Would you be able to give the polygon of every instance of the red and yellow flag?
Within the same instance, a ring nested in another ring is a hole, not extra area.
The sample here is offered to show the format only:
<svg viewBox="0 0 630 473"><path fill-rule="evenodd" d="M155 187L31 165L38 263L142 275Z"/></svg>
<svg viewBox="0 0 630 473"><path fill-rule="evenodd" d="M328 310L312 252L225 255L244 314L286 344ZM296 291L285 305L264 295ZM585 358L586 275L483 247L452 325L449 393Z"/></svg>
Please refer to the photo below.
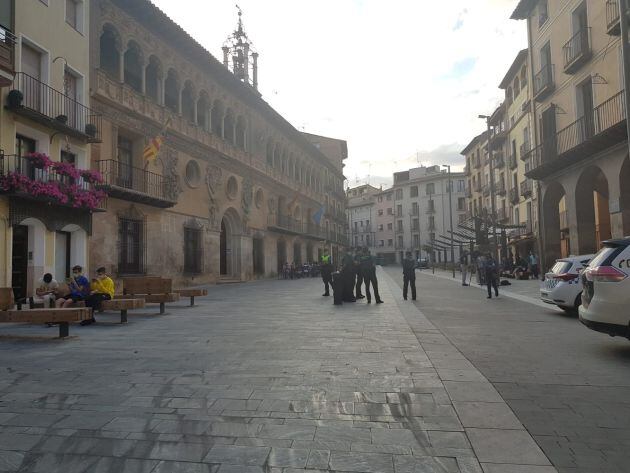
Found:
<svg viewBox="0 0 630 473"><path fill-rule="evenodd" d="M150 162L154 161L157 157L159 153L160 149L166 138L166 132L168 127L171 122L170 116L167 121L164 125L159 135L151 139L145 147L143 151L143 157L146 161Z"/></svg>

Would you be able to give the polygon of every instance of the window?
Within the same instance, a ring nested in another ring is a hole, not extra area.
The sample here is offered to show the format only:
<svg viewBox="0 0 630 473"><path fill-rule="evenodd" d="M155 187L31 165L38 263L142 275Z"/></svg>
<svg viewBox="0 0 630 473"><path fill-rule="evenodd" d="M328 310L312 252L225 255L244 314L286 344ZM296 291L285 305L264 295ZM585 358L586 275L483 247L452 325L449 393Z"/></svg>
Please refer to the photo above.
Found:
<svg viewBox="0 0 630 473"><path fill-rule="evenodd" d="M429 216L428 219L428 226L430 230L434 230L435 228L435 217L433 216Z"/></svg>
<svg viewBox="0 0 630 473"><path fill-rule="evenodd" d="M369 227L370 222L371 221L367 220L365 222L366 227Z"/></svg>
<svg viewBox="0 0 630 473"><path fill-rule="evenodd" d="M144 273L144 255L145 245L144 222L141 220L119 217L119 246L118 269L119 274L140 274Z"/></svg>
<svg viewBox="0 0 630 473"><path fill-rule="evenodd" d="M457 183L457 192L465 192L465 180L458 180Z"/></svg>
<svg viewBox="0 0 630 473"><path fill-rule="evenodd" d="M411 186L410 191L410 197L417 197L418 195L418 187L416 186Z"/></svg>
<svg viewBox="0 0 630 473"><path fill-rule="evenodd" d="M393 245L393 241L392 239L388 239L388 247L392 247Z"/></svg>
<svg viewBox="0 0 630 473"><path fill-rule="evenodd" d="M358 236L355 236L354 239L354 246L357 247L359 246L358 240Z"/></svg>
<svg viewBox="0 0 630 473"><path fill-rule="evenodd" d="M76 30L81 33L83 32L83 2L80 0L66 0L66 23Z"/></svg>
<svg viewBox="0 0 630 473"><path fill-rule="evenodd" d="M389 215L393 215L393 210L392 208L388 208L387 210L387 214Z"/></svg>
<svg viewBox="0 0 630 473"><path fill-rule="evenodd" d="M402 232L403 230L403 222L402 220L398 220L397 223L397 231Z"/></svg>
<svg viewBox="0 0 630 473"><path fill-rule="evenodd" d="M404 237L400 236L398 238L398 248L403 248L403 238Z"/></svg>
<svg viewBox="0 0 630 473"><path fill-rule="evenodd" d="M383 209L379 209L378 211L378 215L381 216L383 216Z"/></svg>
<svg viewBox="0 0 630 473"><path fill-rule="evenodd" d="M367 236L366 234L366 244L367 246L371 246L370 237L369 233Z"/></svg>
<svg viewBox="0 0 630 473"><path fill-rule="evenodd" d="M362 220L358 223L360 223L361 228L363 228L363 221Z"/></svg>
<svg viewBox="0 0 630 473"><path fill-rule="evenodd" d="M392 199L392 194L390 193L389 192L386 196L386 200L389 201L393 200Z"/></svg>
<svg viewBox="0 0 630 473"><path fill-rule="evenodd" d="M384 240L380 240L379 242L379 246L382 247L384 247Z"/></svg>
<svg viewBox="0 0 630 473"><path fill-rule="evenodd" d="M397 189L396 192L396 200L402 200L403 198L403 189Z"/></svg>
<svg viewBox="0 0 630 473"><path fill-rule="evenodd" d="M419 246L419 236L418 234L414 234L413 237L413 246L416 248L420 247Z"/></svg>
<svg viewBox="0 0 630 473"><path fill-rule="evenodd" d="M435 194L435 184L433 183L428 183L426 186L426 195L431 195Z"/></svg>
<svg viewBox="0 0 630 473"><path fill-rule="evenodd" d="M133 144L132 140L122 135L118 135L117 142L118 163L117 164L117 174L116 178L119 186L129 188L131 188L133 183Z"/></svg>
<svg viewBox="0 0 630 473"><path fill-rule="evenodd" d="M430 240L433 241L435 240L435 233L430 233L429 236Z"/></svg>
<svg viewBox="0 0 630 473"><path fill-rule="evenodd" d="M418 204L417 202L413 202L412 205L412 215L419 215L419 209Z"/></svg>
<svg viewBox="0 0 630 473"><path fill-rule="evenodd" d="M185 172L186 183L191 187L194 188L198 186L201 180L201 173L200 168L198 164L195 160L191 159L186 165Z"/></svg>
<svg viewBox="0 0 630 473"><path fill-rule="evenodd" d="M464 211L465 209L465 198L461 197L459 198L458 199L458 207L457 207L459 211Z"/></svg>
<svg viewBox="0 0 630 473"><path fill-rule="evenodd" d="M412 230L417 231L419 230L419 220L418 218L414 218L412 224Z"/></svg>
<svg viewBox="0 0 630 473"><path fill-rule="evenodd" d="M547 0L541 0L538 4L538 22L539 28L547 21L548 17L548 9Z"/></svg>
<svg viewBox="0 0 630 473"><path fill-rule="evenodd" d="M354 223L354 229L356 233L358 230L358 223L356 220Z"/></svg>
<svg viewBox="0 0 630 473"><path fill-rule="evenodd" d="M201 229L188 227L184 227L184 274L198 274L202 272L201 268L203 259L202 254L202 233Z"/></svg>
<svg viewBox="0 0 630 473"><path fill-rule="evenodd" d="M383 231L383 224L379 224L378 226L378 230L381 231Z"/></svg>
<svg viewBox="0 0 630 473"><path fill-rule="evenodd" d="M388 223L387 225L387 229L391 231L392 229L393 231L393 225L392 223Z"/></svg>
<svg viewBox="0 0 630 473"><path fill-rule="evenodd" d="M383 197L382 196L378 196L378 201L380 204L383 200Z"/></svg>
<svg viewBox="0 0 630 473"><path fill-rule="evenodd" d="M435 212L435 204L434 200L429 200L428 203L428 207L427 211L430 212Z"/></svg>

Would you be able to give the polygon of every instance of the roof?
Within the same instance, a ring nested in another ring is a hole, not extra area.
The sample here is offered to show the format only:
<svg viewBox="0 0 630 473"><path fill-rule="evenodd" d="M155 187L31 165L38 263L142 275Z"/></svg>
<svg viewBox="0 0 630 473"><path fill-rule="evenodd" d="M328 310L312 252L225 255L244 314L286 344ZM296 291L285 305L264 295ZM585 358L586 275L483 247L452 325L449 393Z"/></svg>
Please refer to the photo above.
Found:
<svg viewBox="0 0 630 473"><path fill-rule="evenodd" d="M481 141L482 142L486 140L487 132L488 131L484 131L484 132L478 135L474 138L471 141L460 153L462 155L466 155L477 143Z"/></svg>
<svg viewBox="0 0 630 473"><path fill-rule="evenodd" d="M512 14L510 18L516 20L520 20L527 19L538 2L538 0L520 0L517 6Z"/></svg>
<svg viewBox="0 0 630 473"><path fill-rule="evenodd" d="M509 69L499 85L499 88L506 89L510 84L514 76L519 73L522 64L527 61L527 57L528 49L522 49L517 55Z"/></svg>
<svg viewBox="0 0 630 473"><path fill-rule="evenodd" d="M325 155L321 152L300 132L266 102L255 89L239 80L220 62L208 51L160 9L149 0L109 0L115 5L125 11L141 24L146 25L156 36L161 36L171 44L174 49L179 49L201 69L205 69L224 87L245 103L265 115L281 130L285 133L306 151L326 164L335 168Z"/></svg>

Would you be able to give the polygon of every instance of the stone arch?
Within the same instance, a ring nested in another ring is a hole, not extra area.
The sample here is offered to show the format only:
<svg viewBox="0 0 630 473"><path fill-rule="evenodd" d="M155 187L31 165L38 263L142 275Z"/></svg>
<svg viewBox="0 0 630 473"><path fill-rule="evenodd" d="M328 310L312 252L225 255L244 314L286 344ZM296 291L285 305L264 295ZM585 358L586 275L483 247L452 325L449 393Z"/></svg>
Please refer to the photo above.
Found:
<svg viewBox="0 0 630 473"><path fill-rule="evenodd" d="M564 187L558 182L553 182L546 186L543 195L542 208L545 238L544 239L545 262L550 267L559 257L568 255L570 247L568 221L568 216L566 208L565 191Z"/></svg>
<svg viewBox="0 0 630 473"><path fill-rule="evenodd" d="M279 144L274 145L273 156L274 168L276 169L280 169L281 165L281 145Z"/></svg>
<svg viewBox="0 0 630 473"><path fill-rule="evenodd" d="M164 73L162 64L159 58L152 54L149 58L145 71L145 94L160 104L162 103L163 89L163 79Z"/></svg>
<svg viewBox="0 0 630 473"><path fill-rule="evenodd" d="M79 265L84 268L84 273L88 273L87 263L87 258L88 236L85 230L75 224L70 224L65 226L60 230L63 232L67 232L70 238L69 245L70 255L69 253L70 266ZM60 255L59 248L56 248L55 255L56 264ZM104 266L101 262L97 262L97 267ZM58 277L56 273L55 275L56 279Z"/></svg>
<svg viewBox="0 0 630 473"><path fill-rule="evenodd" d="M178 73L172 68L168 70L167 76L165 80L164 86L165 90L164 97L164 105L172 111L176 113L180 113L180 82Z"/></svg>
<svg viewBox="0 0 630 473"><path fill-rule="evenodd" d="M608 181L605 175L599 167L593 165L584 169L577 182L575 190L577 231L579 236L579 254L590 254L598 251L601 241L611 238L611 226L609 204L609 192Z"/></svg>
<svg viewBox="0 0 630 473"><path fill-rule="evenodd" d="M520 87L520 81L518 75L517 75L514 80L513 87L514 94L514 98L516 98L520 93L521 88Z"/></svg>
<svg viewBox="0 0 630 473"><path fill-rule="evenodd" d="M201 90L197 102L197 125L205 131L210 131L210 99L208 94L206 90Z"/></svg>
<svg viewBox="0 0 630 473"><path fill-rule="evenodd" d="M106 22L103 26L99 41L99 68L118 80L120 79L120 59L122 47L122 40L119 31L112 25Z"/></svg>
<svg viewBox="0 0 630 473"><path fill-rule="evenodd" d="M235 145L235 119L233 110L231 108L227 108L224 120L224 139L230 143Z"/></svg>
<svg viewBox="0 0 630 473"><path fill-rule="evenodd" d="M13 262L12 271L12 285L16 298L20 298L34 295L33 294L36 282L40 276L46 272L51 272L52 268L46 266L46 235L47 231L45 223L36 218L29 217L20 221L18 225L13 226L12 258Z"/></svg>
<svg viewBox="0 0 630 473"><path fill-rule="evenodd" d="M246 136L247 130L246 121L243 116L239 115L236 120L235 135L236 146L244 150L246 149L246 141L247 143Z"/></svg>
<svg viewBox="0 0 630 473"><path fill-rule="evenodd" d="M183 117L188 120L188 122L195 124L196 122L196 93L195 88L191 80L187 80L185 83L181 93L181 112Z"/></svg>
<svg viewBox="0 0 630 473"><path fill-rule="evenodd" d="M221 220L221 229L219 250L220 252L220 275L226 277L240 279L240 263L242 251L241 238L243 230L241 217L235 208L231 207L225 211Z"/></svg>
<svg viewBox="0 0 630 473"><path fill-rule="evenodd" d="M211 120L212 132L223 139L224 133L224 119L225 111L224 106L222 101L216 98L212 107L211 116Z"/></svg>
<svg viewBox="0 0 630 473"><path fill-rule="evenodd" d="M619 177L620 181L620 209L622 213L622 225L623 235L630 235L630 156L626 156L624 160L621 168Z"/></svg>
<svg viewBox="0 0 630 473"><path fill-rule="evenodd" d="M135 40L131 40L127 43L127 47L124 54L124 82L137 91L143 93L144 71L144 54L139 44Z"/></svg>

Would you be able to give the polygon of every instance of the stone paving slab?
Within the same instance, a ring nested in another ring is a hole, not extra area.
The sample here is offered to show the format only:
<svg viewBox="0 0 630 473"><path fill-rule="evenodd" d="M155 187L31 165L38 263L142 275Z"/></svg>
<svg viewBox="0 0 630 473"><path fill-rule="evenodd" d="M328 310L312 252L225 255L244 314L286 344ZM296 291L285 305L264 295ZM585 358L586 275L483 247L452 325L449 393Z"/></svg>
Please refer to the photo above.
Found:
<svg viewBox="0 0 630 473"><path fill-rule="evenodd" d="M210 288L208 297L198 299L198 307L169 306L169 315L157 316L140 311L125 325L107 324L119 318L115 313L98 315L98 324L76 328L70 340L46 340L53 328L3 324L0 355L0 472L293 473L301 472L378 473L436 472L471 473L521 470L508 468L548 466L545 458L486 379L413 304L400 301L395 283L380 270L382 305L359 303L333 307L331 298L322 298L320 280L268 281ZM519 439L502 438L501 455L492 456L494 432L515 432ZM491 470L501 460L503 470ZM24 334L40 337L26 341Z"/></svg>

